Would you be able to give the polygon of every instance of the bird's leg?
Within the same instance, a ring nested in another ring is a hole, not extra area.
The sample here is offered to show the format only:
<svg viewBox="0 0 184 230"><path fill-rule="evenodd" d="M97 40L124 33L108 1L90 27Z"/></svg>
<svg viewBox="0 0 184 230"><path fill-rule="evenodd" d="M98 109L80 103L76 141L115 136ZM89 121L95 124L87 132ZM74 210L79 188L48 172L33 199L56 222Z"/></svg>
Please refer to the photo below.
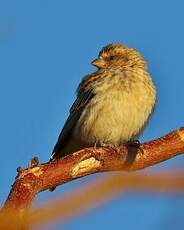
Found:
<svg viewBox="0 0 184 230"><path fill-rule="evenodd" d="M127 147L128 147L132 148L130 147L137 149L138 151L138 148L143 155L145 153L143 151L140 147L140 141L138 140L131 140L127 142Z"/></svg>
<svg viewBox="0 0 184 230"><path fill-rule="evenodd" d="M94 146L95 151L97 148L97 141L95 141Z"/></svg>

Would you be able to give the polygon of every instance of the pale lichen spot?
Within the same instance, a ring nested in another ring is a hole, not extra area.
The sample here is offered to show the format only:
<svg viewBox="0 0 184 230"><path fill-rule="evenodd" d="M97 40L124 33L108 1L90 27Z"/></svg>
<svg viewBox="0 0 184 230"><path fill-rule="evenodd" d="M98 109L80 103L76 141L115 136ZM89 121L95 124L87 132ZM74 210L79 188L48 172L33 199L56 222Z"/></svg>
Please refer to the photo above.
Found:
<svg viewBox="0 0 184 230"><path fill-rule="evenodd" d="M31 189L31 187L30 183L24 183L23 185L29 189Z"/></svg>
<svg viewBox="0 0 184 230"><path fill-rule="evenodd" d="M73 176L76 176L86 172L90 172L93 168L94 169L98 168L101 164L101 163L98 159L97 161L94 157L90 157L92 158L86 159L80 162L76 165L74 166L71 172L72 177Z"/></svg>
<svg viewBox="0 0 184 230"><path fill-rule="evenodd" d="M136 158L134 159L139 160L145 158L146 158L146 154L144 154L146 152L142 153L144 152L141 152L141 150L136 154Z"/></svg>
<svg viewBox="0 0 184 230"><path fill-rule="evenodd" d="M31 169L31 170L34 175L37 176L41 175L43 173L40 167L38 166Z"/></svg>
<svg viewBox="0 0 184 230"><path fill-rule="evenodd" d="M180 130L178 130L178 134L182 142L183 140L184 142L184 130L182 129Z"/></svg>

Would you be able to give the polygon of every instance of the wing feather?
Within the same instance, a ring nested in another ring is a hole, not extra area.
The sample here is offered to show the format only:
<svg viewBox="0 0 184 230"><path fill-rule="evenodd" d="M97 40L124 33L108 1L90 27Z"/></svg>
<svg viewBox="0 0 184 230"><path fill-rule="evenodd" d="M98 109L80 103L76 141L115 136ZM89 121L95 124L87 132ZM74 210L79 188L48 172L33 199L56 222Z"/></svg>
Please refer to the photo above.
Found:
<svg viewBox="0 0 184 230"><path fill-rule="evenodd" d="M70 113L68 119L67 119L63 128L58 138L58 140L54 148L51 156L51 160L62 157L62 149L66 146L69 139L73 130L75 127L84 109L89 102L94 96L93 88L91 87L86 87L86 83L85 79L90 77L88 75L81 83L78 88L77 93L78 91L77 98L70 109Z"/></svg>

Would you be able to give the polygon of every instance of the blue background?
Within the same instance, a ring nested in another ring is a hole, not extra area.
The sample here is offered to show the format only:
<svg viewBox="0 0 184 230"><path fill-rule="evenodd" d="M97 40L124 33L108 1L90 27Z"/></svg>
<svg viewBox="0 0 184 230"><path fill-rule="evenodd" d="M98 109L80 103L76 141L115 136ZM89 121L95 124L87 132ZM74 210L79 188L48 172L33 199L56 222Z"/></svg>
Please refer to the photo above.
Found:
<svg viewBox="0 0 184 230"><path fill-rule="evenodd" d="M0 114L0 154L1 158L0 177L1 184L0 195L2 205L14 180L17 166L26 166L31 157L35 155L39 156L41 162L47 161L54 144L68 114L69 109L75 97L75 90L82 76L95 70L89 63L97 56L100 49L105 45L112 42L124 43L139 50L148 62L149 69L158 90L158 100L155 112L141 139L143 141L158 137L183 125L184 110L183 106L184 62L183 56L184 52L184 31L183 27L184 17L183 10L184 6L182 1L138 0L121 1L95 0L91 1L79 0L75 1L43 0L21 1L0 0L0 103L1 107ZM67 230L76 229L134 229L148 230L157 229L182 229L184 197L161 194L136 193L132 192L113 199L112 201L66 223L63 228ZM77 188L78 184L85 183L92 177L88 177L59 187L54 193L47 192L41 193L36 200L38 203L58 195L72 188ZM180 156L152 168L155 170L182 167L184 163L184 157ZM48 227L48 229L60 229L59 223Z"/></svg>

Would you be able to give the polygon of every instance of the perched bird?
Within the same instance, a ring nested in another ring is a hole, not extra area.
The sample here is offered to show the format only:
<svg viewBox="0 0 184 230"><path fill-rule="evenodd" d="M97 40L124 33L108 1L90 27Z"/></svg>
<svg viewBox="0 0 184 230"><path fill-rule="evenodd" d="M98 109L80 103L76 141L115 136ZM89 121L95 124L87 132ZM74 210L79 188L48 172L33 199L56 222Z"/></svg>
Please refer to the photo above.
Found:
<svg viewBox="0 0 184 230"><path fill-rule="evenodd" d="M69 116L60 134L52 153L51 160L58 159L85 147L94 146L102 146L104 145L117 147L122 144L136 139L142 131L149 118L152 113L156 99L156 92L155 87L148 72L146 64L143 58L135 49L119 44L110 44L101 49L97 59L90 63L99 69L95 72L84 77L78 87L77 92L77 98L71 108Z"/></svg>

